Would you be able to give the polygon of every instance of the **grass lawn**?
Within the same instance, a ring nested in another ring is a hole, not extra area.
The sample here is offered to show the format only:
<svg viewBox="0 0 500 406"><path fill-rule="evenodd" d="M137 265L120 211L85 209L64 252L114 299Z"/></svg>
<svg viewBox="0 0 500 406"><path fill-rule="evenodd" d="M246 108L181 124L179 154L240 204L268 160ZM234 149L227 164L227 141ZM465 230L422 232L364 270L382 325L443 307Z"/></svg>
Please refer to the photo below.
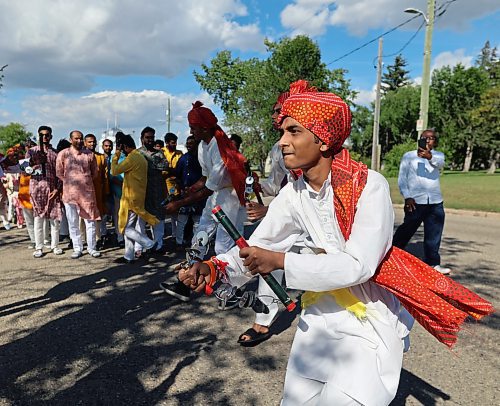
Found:
<svg viewBox="0 0 500 406"><path fill-rule="evenodd" d="M498 171L493 175L488 175L483 171L476 171L467 173L452 171L444 171L440 179L445 208L462 209L495 212L500 212L500 172ZM388 178L393 203L403 204L403 199L399 192L397 178Z"/></svg>

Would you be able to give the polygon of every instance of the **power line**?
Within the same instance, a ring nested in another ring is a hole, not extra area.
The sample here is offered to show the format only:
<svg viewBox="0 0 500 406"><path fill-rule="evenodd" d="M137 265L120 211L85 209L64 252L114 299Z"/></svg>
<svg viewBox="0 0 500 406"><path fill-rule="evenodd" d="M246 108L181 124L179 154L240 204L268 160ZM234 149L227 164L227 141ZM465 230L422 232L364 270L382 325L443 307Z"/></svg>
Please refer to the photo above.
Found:
<svg viewBox="0 0 500 406"><path fill-rule="evenodd" d="M385 32L373 39L367 42L343 55L337 58L326 64L328 66L352 54L376 41L380 38L386 35L407 24L415 19L420 17L420 15L415 15L407 20ZM424 21L410 39L404 44L402 48L393 54L385 55L382 57L388 57L396 55L402 52L411 42L416 36L425 24L425 21ZM437 14L437 18L439 18L448 10L449 6L457 0L448 0L442 4L438 7L436 9L437 12L443 10Z"/></svg>
<svg viewBox="0 0 500 406"><path fill-rule="evenodd" d="M363 48L376 41L380 38L386 35L407 24L415 19L421 17L418 15L412 17L398 25L385 32L371 40L352 50L338 58L337 58L326 64L326 66L327 66L340 60L350 55Z"/></svg>

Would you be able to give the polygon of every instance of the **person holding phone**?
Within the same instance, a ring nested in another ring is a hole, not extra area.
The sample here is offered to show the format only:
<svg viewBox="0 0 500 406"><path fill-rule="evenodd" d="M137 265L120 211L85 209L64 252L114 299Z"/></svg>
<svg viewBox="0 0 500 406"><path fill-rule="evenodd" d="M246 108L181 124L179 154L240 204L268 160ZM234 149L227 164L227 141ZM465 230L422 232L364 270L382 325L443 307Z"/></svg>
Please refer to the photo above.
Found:
<svg viewBox="0 0 500 406"><path fill-rule="evenodd" d="M424 260L428 265L432 266L442 274L450 274L450 269L441 266L441 260L439 252L445 217L439 179L441 170L444 166L445 159L443 153L434 149L438 144L438 135L434 129L429 129L424 131L418 141L417 150L410 151L404 154L400 166L398 181L400 192L405 199L404 208L404 221L397 229L393 238L393 245L399 248L404 249L421 224L424 223Z"/></svg>

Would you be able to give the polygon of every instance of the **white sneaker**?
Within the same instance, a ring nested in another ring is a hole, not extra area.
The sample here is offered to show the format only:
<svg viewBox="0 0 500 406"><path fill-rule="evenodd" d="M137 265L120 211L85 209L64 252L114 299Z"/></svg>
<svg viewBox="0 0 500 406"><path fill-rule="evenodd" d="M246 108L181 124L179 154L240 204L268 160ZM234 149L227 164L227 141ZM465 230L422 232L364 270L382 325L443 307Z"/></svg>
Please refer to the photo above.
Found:
<svg viewBox="0 0 500 406"><path fill-rule="evenodd" d="M451 273L451 269L449 268L439 266L441 265L438 265L434 266L435 271L436 270L440 273L444 275L450 274Z"/></svg>
<svg viewBox="0 0 500 406"><path fill-rule="evenodd" d="M63 254L63 250L61 248L57 247L53 249L53 253L56 255L61 255Z"/></svg>
<svg viewBox="0 0 500 406"><path fill-rule="evenodd" d="M7 231L11 229L12 227L10 223L4 223L4 227L6 231L7 229Z"/></svg>
<svg viewBox="0 0 500 406"><path fill-rule="evenodd" d="M81 257L83 255L81 251L74 251L72 255L71 256L72 259L77 259Z"/></svg>
<svg viewBox="0 0 500 406"><path fill-rule="evenodd" d="M90 255L94 258L96 258L101 257L101 253L98 251L92 251L88 253L90 254L88 255Z"/></svg>
<svg viewBox="0 0 500 406"><path fill-rule="evenodd" d="M34 257L37 258L41 258L43 255L43 251L41 250L35 250L33 254Z"/></svg>

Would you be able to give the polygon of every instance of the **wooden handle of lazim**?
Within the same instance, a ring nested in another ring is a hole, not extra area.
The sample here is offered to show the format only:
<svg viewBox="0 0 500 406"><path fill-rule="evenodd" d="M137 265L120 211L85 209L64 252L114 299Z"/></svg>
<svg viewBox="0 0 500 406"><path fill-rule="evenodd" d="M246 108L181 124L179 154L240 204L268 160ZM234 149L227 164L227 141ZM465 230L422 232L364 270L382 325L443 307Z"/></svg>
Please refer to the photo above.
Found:
<svg viewBox="0 0 500 406"><path fill-rule="evenodd" d="M237 246L241 249L249 246L243 236L238 232L233 224L224 212L220 206L215 206L212 211L212 212L216 218L235 242ZM261 275L266 282L289 312L291 312L295 309L296 305L288 295L285 290L271 274Z"/></svg>

